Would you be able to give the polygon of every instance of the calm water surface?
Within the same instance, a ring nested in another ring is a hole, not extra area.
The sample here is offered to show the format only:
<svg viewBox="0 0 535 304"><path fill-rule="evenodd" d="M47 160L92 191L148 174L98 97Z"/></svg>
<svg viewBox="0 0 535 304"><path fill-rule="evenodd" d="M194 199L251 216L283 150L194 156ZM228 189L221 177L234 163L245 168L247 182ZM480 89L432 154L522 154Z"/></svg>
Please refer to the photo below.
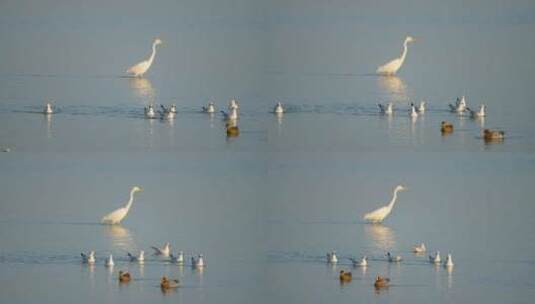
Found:
<svg viewBox="0 0 535 304"><path fill-rule="evenodd" d="M142 2L6 1L0 5L0 147L12 149L0 156L0 303L182 302L193 303L336 303L348 301L370 303L530 303L535 294L535 231L532 189L535 172L535 92L531 85L535 62L531 58L535 43L535 6L528 1L506 4L489 1L463 2L413 1L402 3L297 1L264 3L231 0L190 4L167 1L156 4ZM200 107L212 98L221 109L234 96L241 102L240 137L227 140L222 117L200 114ZM208 265L203 271L177 266L150 254L150 247L168 242L189 256L204 253ZM405 34L417 37L397 78L373 77L376 66L398 55ZM146 79L123 78L123 70L149 53L150 42L156 35L165 40ZM123 225L110 227L97 224L102 215L123 204L132 185L143 187ZM401 183L410 189L401 193L391 216L381 225L364 224L361 215L389 201L393 187ZM479 121L449 113L446 105L462 94L471 106L486 103L489 117ZM425 257L411 254L411 245L424 241L431 252L452 253L455 265L452 271L429 264ZM177 103L179 113L175 121L144 120L143 105ZM503 142L486 144L480 137L483 127L504 129L508 137ZM162 275L180 279L184 287L168 293L161 292L158 281ZM412 121L407 115L408 102L428 101L428 112ZM46 98L52 98L61 110L50 118L39 114ZM394 101L397 110L392 117L379 116L376 103ZM372 285L377 273L392 278L392 287L377 292ZM126 253L144 249L148 255L144 266L128 262ZM80 264L79 253L93 249L98 253L95 267ZM439 125L442 120L451 120L457 130L449 136L440 136ZM349 257L370 256L369 268L352 268ZM288 112L280 119L269 113L277 99L284 103ZM135 279L128 285L118 285L117 271L129 270ZM340 286L338 271L352 269L354 281ZM341 259L337 266L326 265L324 255L335 249ZM405 257L401 264L386 263L386 250ZM113 269L104 268L103 259L112 252L117 262Z"/></svg>

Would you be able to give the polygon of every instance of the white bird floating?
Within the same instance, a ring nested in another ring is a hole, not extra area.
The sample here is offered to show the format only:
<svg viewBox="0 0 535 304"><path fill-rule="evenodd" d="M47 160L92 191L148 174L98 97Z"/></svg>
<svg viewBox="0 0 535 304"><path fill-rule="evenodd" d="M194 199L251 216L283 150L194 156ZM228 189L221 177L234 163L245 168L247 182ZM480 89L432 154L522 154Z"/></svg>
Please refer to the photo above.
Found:
<svg viewBox="0 0 535 304"><path fill-rule="evenodd" d="M368 263L367 256L363 256L360 260L352 259L351 260L353 264L353 266L358 267L364 267L368 266Z"/></svg>
<svg viewBox="0 0 535 304"><path fill-rule="evenodd" d="M386 105L380 104L378 104L379 110L380 108L380 113L383 114L389 115L393 114L393 104L391 103L387 103Z"/></svg>
<svg viewBox="0 0 535 304"><path fill-rule="evenodd" d="M141 77L148 71L152 64L154 60L156 53L156 46L163 43L160 39L155 39L152 45L152 52L149 58L149 59L140 62L129 68L126 72L126 73L135 77Z"/></svg>
<svg viewBox="0 0 535 304"><path fill-rule="evenodd" d="M83 263L92 264L94 264L96 260L95 257L95 252L93 251L91 251L87 254L81 253L81 255Z"/></svg>
<svg viewBox="0 0 535 304"><path fill-rule="evenodd" d="M462 114L466 109L467 105L466 103L465 96L460 97L462 98L457 98L456 103L454 104L449 104L449 105L451 112Z"/></svg>
<svg viewBox="0 0 535 304"><path fill-rule="evenodd" d="M402 261L402 257L400 256L392 256L390 252L387 252L386 256L387 256L389 262L398 262Z"/></svg>
<svg viewBox="0 0 535 304"><path fill-rule="evenodd" d="M369 222L374 223L380 223L390 214L395 203L397 199L397 193L402 190L407 190L402 185L398 185L394 190L393 197L390 203L386 206L377 209L364 215L363 219Z"/></svg>
<svg viewBox="0 0 535 304"><path fill-rule="evenodd" d="M130 253L127 253L128 257L129 257L131 262L135 262L144 263L144 252L145 251L141 250L138 256L136 256Z"/></svg>
<svg viewBox="0 0 535 304"><path fill-rule="evenodd" d="M150 248L154 249L155 253L155 255L159 255L167 257L170 255L170 247L171 247L169 242L166 242L162 248L152 247Z"/></svg>
<svg viewBox="0 0 535 304"><path fill-rule="evenodd" d="M170 120L175 118L177 112L176 107L175 105L172 105L168 108L162 105L160 105L161 109L160 114L162 119L166 119Z"/></svg>
<svg viewBox="0 0 535 304"><path fill-rule="evenodd" d="M466 107L466 110L470 112L471 119L472 118L481 118L486 116L486 106L483 104L481 104L479 110L480 111L475 111L471 109L468 107Z"/></svg>
<svg viewBox="0 0 535 304"><path fill-rule="evenodd" d="M425 101L421 101L419 105L417 110L418 110L419 113L424 113L426 109L426 103Z"/></svg>
<svg viewBox="0 0 535 304"><path fill-rule="evenodd" d="M125 218L129 211L132 205L135 193L138 192L142 191L141 187L135 186L131 189L130 193L130 197L129 200L124 207L119 208L116 210L106 215L101 219L101 223L104 224L118 224Z"/></svg>
<svg viewBox="0 0 535 304"><path fill-rule="evenodd" d="M191 259L193 268L201 268L205 266L204 258L203 254L199 254L197 258L193 257Z"/></svg>
<svg viewBox="0 0 535 304"><path fill-rule="evenodd" d="M144 108L144 113L146 118L152 119L156 117L156 113L152 104L151 104Z"/></svg>
<svg viewBox="0 0 535 304"><path fill-rule="evenodd" d="M55 112L55 107L53 106L51 102L47 102L45 105L45 107L43 111L43 114L54 114Z"/></svg>
<svg viewBox="0 0 535 304"><path fill-rule="evenodd" d="M334 250L328 253L327 254L327 261L328 263L332 263L333 264L338 262L338 259L336 255L336 253Z"/></svg>
<svg viewBox="0 0 535 304"><path fill-rule="evenodd" d="M232 99L232 101L231 99L228 106L228 110L231 111L233 109L234 109L238 110L239 108L239 104L237 100L236 99Z"/></svg>
<svg viewBox="0 0 535 304"><path fill-rule="evenodd" d="M444 267L448 268L449 267L453 267L454 265L453 261L452 260L452 255L448 253L446 260L444 263Z"/></svg>
<svg viewBox="0 0 535 304"><path fill-rule="evenodd" d="M225 120L237 120L238 118L238 112L237 108L233 108L228 111L230 112L221 111L221 112L223 115Z"/></svg>
<svg viewBox="0 0 535 304"><path fill-rule="evenodd" d="M282 114L284 113L284 109L281 103L282 102L277 102L276 106L274 108L274 113L277 114Z"/></svg>
<svg viewBox="0 0 535 304"><path fill-rule="evenodd" d="M403 51L401 57L394 59L383 65L377 68L376 73L379 75L390 76L395 75L398 70L400 69L403 64L407 54L407 50L408 50L407 46L409 42L414 42L415 40L412 36L407 36L403 44Z"/></svg>
<svg viewBox="0 0 535 304"><path fill-rule="evenodd" d="M430 263L439 264L440 264L441 260L440 254L437 250L434 256L430 255L429 254L429 259Z"/></svg>
<svg viewBox="0 0 535 304"><path fill-rule="evenodd" d="M417 118L418 116L418 111L417 111L415 106L412 102L410 106L409 114L411 118Z"/></svg>
<svg viewBox="0 0 535 304"><path fill-rule="evenodd" d="M424 243L419 244L421 245L416 245L412 247L412 251L415 253L422 253L426 252L426 247Z"/></svg>
<svg viewBox="0 0 535 304"><path fill-rule="evenodd" d="M182 265L184 264L184 255L183 251L179 251L178 255L176 256L175 256L172 254L170 254L170 257L172 262L177 264Z"/></svg>
<svg viewBox="0 0 535 304"><path fill-rule="evenodd" d="M207 106L205 108L203 105L202 110L202 111L206 113L215 113L215 106L213 102L209 102Z"/></svg>
<svg viewBox="0 0 535 304"><path fill-rule="evenodd" d="M111 253L107 259L106 258L105 265L107 267L113 267L114 265L113 257Z"/></svg>

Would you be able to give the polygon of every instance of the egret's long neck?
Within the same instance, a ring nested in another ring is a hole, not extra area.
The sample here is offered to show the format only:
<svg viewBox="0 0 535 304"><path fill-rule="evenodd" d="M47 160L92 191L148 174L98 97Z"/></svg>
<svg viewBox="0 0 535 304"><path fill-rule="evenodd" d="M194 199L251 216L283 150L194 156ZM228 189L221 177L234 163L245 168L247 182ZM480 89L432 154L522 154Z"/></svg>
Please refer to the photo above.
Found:
<svg viewBox="0 0 535 304"><path fill-rule="evenodd" d="M397 199L397 194L399 190L400 189L395 189L392 199L388 206L389 209L392 209Z"/></svg>
<svg viewBox="0 0 535 304"><path fill-rule="evenodd" d="M407 41L405 41L403 45L404 48L400 59L401 59L401 64L403 64L404 60L405 60L408 49L407 45Z"/></svg>
<svg viewBox="0 0 535 304"><path fill-rule="evenodd" d="M134 196L135 191L133 189L130 193L130 197L128 202L126 206L126 209L129 210L133 202Z"/></svg>
<svg viewBox="0 0 535 304"><path fill-rule="evenodd" d="M156 43L153 43L152 47L152 51L151 55L149 59L149 65L151 65L155 57L156 53Z"/></svg>

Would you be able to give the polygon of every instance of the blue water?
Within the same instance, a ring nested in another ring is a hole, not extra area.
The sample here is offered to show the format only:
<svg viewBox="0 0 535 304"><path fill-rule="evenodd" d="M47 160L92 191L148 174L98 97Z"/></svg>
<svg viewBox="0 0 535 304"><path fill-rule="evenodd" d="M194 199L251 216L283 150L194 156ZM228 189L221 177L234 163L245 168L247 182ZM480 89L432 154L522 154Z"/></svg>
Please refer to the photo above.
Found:
<svg viewBox="0 0 535 304"><path fill-rule="evenodd" d="M267 3L232 0L187 2L99 1L16 1L0 3L0 150L0 179L0 303L186 302L191 303L318 303L336 302L393 303L530 303L535 293L533 278L535 259L535 230L531 188L535 175L535 91L531 89L535 40L535 6L530 1L506 3L495 1L397 1L393 3L372 1L274 1ZM201 107L211 100L222 110L232 97L240 101L239 137L227 138L222 115L201 114ZM186 263L182 268L152 254L151 247L170 241L174 253L182 249L188 257L203 253L207 264L203 272ZM397 77L378 77L373 74L377 66L400 54L403 38L409 34L416 38ZM389 202L392 189L401 183L410 189L401 193L390 217L381 226L363 223L363 214ZM157 36L164 41L149 72L142 80L123 77L124 69L148 55L151 41ZM125 203L131 186L143 186L123 224L112 227L97 224L102 216ZM455 265L451 271L428 263L426 257L411 254L411 246L424 241L430 252L452 253ZM488 105L488 116L483 120L450 114L447 105L463 94L470 106ZM176 120L144 119L143 108L148 104L177 104L178 112ZM487 143L480 137L482 128L504 129L505 141ZM183 287L165 294L158 288L161 275L179 279ZM408 118L408 103L427 100L429 109L415 120ZM125 253L145 250L148 259L143 266L129 262ZM391 277L392 287L377 291L372 286L377 274ZM97 251L97 264L90 268L80 262L80 252ZM377 103L394 102L396 112L390 117L378 114ZM46 99L53 100L59 111L50 117L40 114ZM130 270L134 280L123 286L117 282L118 270ZM353 268L348 258L370 257L369 268ZM454 123L455 131L446 137L440 134L440 122L446 120ZM339 270L352 270L353 282L342 285L337 278ZM325 263L325 252L336 250L341 261L335 266ZM271 113L276 101L282 101L287 111L280 119ZM386 261L386 250L404 257L397 265ZM117 263L113 269L104 268L104 258L112 252Z"/></svg>

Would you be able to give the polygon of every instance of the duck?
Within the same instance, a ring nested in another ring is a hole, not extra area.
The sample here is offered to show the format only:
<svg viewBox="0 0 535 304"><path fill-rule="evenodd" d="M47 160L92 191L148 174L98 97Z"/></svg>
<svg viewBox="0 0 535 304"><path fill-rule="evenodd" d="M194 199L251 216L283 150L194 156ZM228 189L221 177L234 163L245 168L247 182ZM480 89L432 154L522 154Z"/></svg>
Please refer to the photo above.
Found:
<svg viewBox="0 0 535 304"><path fill-rule="evenodd" d="M338 259L336 255L336 253L334 250L329 253L327 253L327 261L328 263L332 263L333 264L338 262Z"/></svg>
<svg viewBox="0 0 535 304"><path fill-rule="evenodd" d="M158 255L159 255L167 257L170 255L170 247L171 247L169 242L166 242L162 248L158 248L153 246L151 248L156 252L153 254Z"/></svg>
<svg viewBox="0 0 535 304"><path fill-rule="evenodd" d="M459 98L458 97L455 104L449 104L449 105L451 112L455 112L461 114L466 110L466 103L465 96L463 96Z"/></svg>
<svg viewBox="0 0 535 304"><path fill-rule="evenodd" d="M341 283L351 282L352 280L352 273L350 272L346 272L343 270L341 270L340 273L339 278Z"/></svg>
<svg viewBox="0 0 535 304"><path fill-rule="evenodd" d="M91 251L87 254L81 253L81 255L83 263L92 264L96 263L95 262L95 251Z"/></svg>
<svg viewBox="0 0 535 304"><path fill-rule="evenodd" d="M124 283L130 282L131 280L131 276L129 272L127 272L119 271L118 276L119 282Z"/></svg>
<svg viewBox="0 0 535 304"><path fill-rule="evenodd" d="M191 258L192 266L195 268L201 268L205 266L204 258L203 254L199 254L197 258L193 257Z"/></svg>
<svg viewBox="0 0 535 304"><path fill-rule="evenodd" d="M367 256L364 256L360 259L362 260L351 259L353 266L358 267L364 267L368 266Z"/></svg>
<svg viewBox="0 0 535 304"><path fill-rule="evenodd" d="M418 116L418 111L417 111L415 106L412 102L410 106L411 107L409 113L410 117L413 118L417 118Z"/></svg>
<svg viewBox="0 0 535 304"><path fill-rule="evenodd" d="M144 113L146 118L152 119L156 117L156 113L152 104L149 104L148 106L144 108Z"/></svg>
<svg viewBox="0 0 535 304"><path fill-rule="evenodd" d="M107 259L106 258L105 265L107 267L113 267L114 265L113 257L111 253Z"/></svg>
<svg viewBox="0 0 535 304"><path fill-rule="evenodd" d="M165 276L161 277L160 286L162 290L166 290L179 287L179 280L173 279L175 280L170 280Z"/></svg>
<svg viewBox="0 0 535 304"><path fill-rule="evenodd" d="M438 251L437 250L434 256L430 255L429 254L429 259L430 263L439 264L441 261L440 252Z"/></svg>
<svg viewBox="0 0 535 304"><path fill-rule="evenodd" d="M502 140L504 139L504 135L505 135L504 131L487 129L484 129L483 133L483 137L485 141Z"/></svg>
<svg viewBox="0 0 535 304"><path fill-rule="evenodd" d="M413 246L412 249L413 253L422 253L426 252L426 247L424 243L421 243L421 244Z"/></svg>
<svg viewBox="0 0 535 304"><path fill-rule="evenodd" d="M213 102L209 102L207 106L205 108L203 105L202 110L202 111L206 113L215 113L215 106Z"/></svg>
<svg viewBox="0 0 535 304"><path fill-rule="evenodd" d="M387 256L389 262L398 262L402 261L402 257L400 256L392 256L390 252L387 252L386 256Z"/></svg>
<svg viewBox="0 0 535 304"><path fill-rule="evenodd" d="M446 259L446 261L444 263L444 267L448 268L449 267L453 267L454 265L453 261L452 260L452 256L449 252Z"/></svg>
<svg viewBox="0 0 535 304"><path fill-rule="evenodd" d="M477 111L473 110L468 107L466 107L466 110L469 111L471 119L472 118L481 118L486 116L486 106L483 104L481 104L479 110Z"/></svg>
<svg viewBox="0 0 535 304"><path fill-rule="evenodd" d="M177 264L182 265L184 264L184 255L183 251L179 251L178 255L176 256L175 256L172 254L170 254L170 257L172 262Z"/></svg>
<svg viewBox="0 0 535 304"><path fill-rule="evenodd" d="M426 106L426 102L425 101L421 101L419 105L417 110L418 110L419 113L424 113L426 109L425 104Z"/></svg>
<svg viewBox="0 0 535 304"><path fill-rule="evenodd" d="M452 133L454 129L453 124L449 122L445 121L442 121L441 124L441 132L444 134Z"/></svg>
<svg viewBox="0 0 535 304"><path fill-rule="evenodd" d="M55 112L54 106L53 106L51 102L47 102L45 105L45 107L43 113L48 115L49 114L54 114Z"/></svg>
<svg viewBox="0 0 535 304"><path fill-rule="evenodd" d="M144 261L144 251L142 250L141 249L138 256L136 256L128 252L127 254L130 259L131 262L136 262L143 263Z"/></svg>
<svg viewBox="0 0 535 304"><path fill-rule="evenodd" d="M274 113L277 114L282 114L284 113L284 109L281 103L282 102L277 102L276 106L274 108Z"/></svg>
<svg viewBox="0 0 535 304"><path fill-rule="evenodd" d="M390 280L389 278L385 278L378 275L376 278L374 285L374 287L378 289L381 288L385 288L389 286Z"/></svg>
<svg viewBox="0 0 535 304"><path fill-rule="evenodd" d="M228 125L226 129L227 137L235 137L239 136L240 131L239 130L238 126L234 125Z"/></svg>
<svg viewBox="0 0 535 304"><path fill-rule="evenodd" d="M393 104L391 103L387 103L386 105L380 104L378 104L379 109L381 114L385 114L389 115L393 114Z"/></svg>

